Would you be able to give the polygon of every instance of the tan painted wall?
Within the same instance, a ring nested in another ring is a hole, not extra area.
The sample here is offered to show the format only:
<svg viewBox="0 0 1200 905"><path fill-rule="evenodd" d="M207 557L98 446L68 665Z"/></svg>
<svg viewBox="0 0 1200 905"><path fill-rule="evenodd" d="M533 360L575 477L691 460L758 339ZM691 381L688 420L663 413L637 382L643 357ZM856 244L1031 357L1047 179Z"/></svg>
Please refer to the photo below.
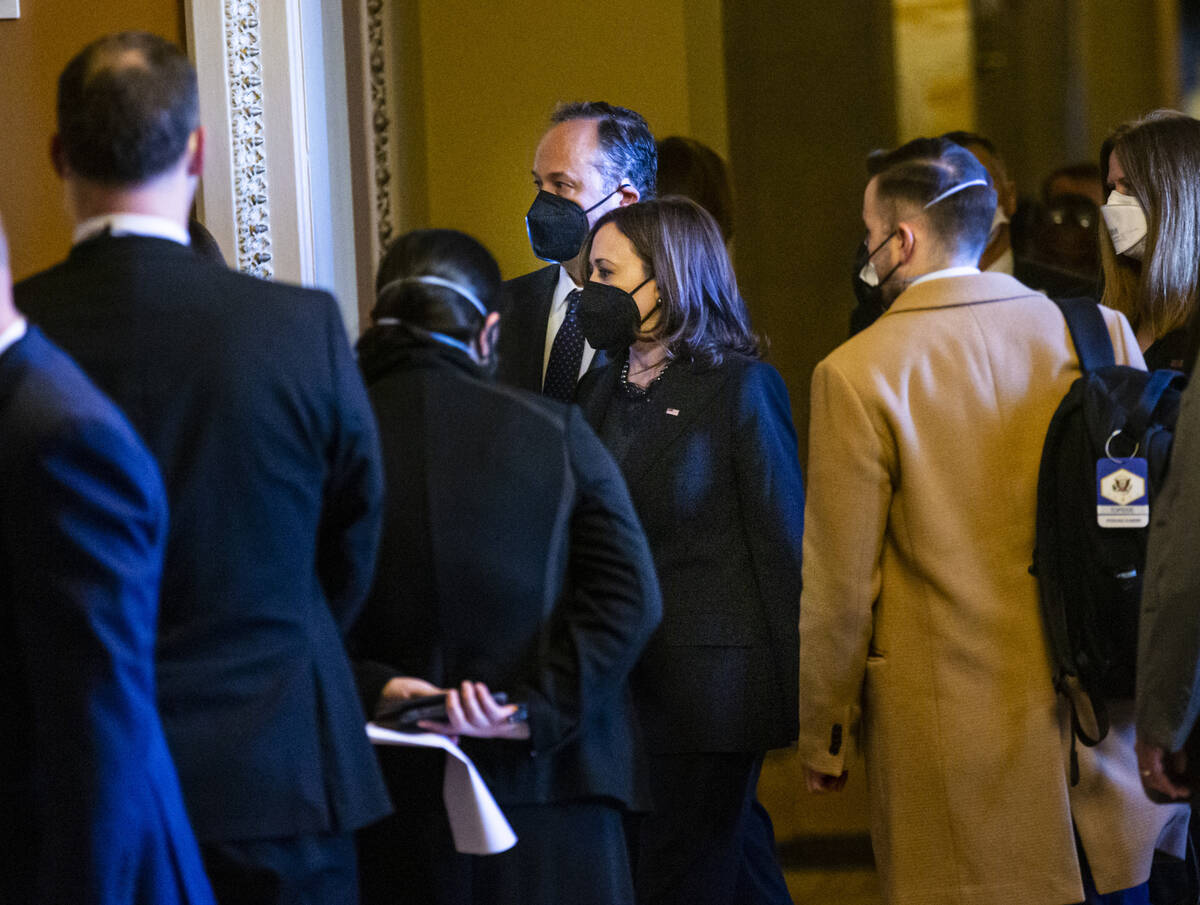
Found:
<svg viewBox="0 0 1200 905"><path fill-rule="evenodd" d="M1178 51L1178 0L1040 0L1035 4L987 5L976 21L978 130L996 141L1022 194L1037 195L1042 178L1065 163L1096 160L1101 142L1116 124L1162 106L1175 106L1181 102Z"/></svg>
<svg viewBox="0 0 1200 905"><path fill-rule="evenodd" d="M12 247L13 273L17 279L42 269L63 257L70 245L70 228L61 200L59 184L48 159L49 138L54 130L54 110L57 76L68 60L88 42L109 32L131 29L150 30L184 45L184 22L181 4L172 0L27 0L21 4L21 19L0 21L0 65L4 66L0 86L0 207Z"/></svg>
<svg viewBox="0 0 1200 905"><path fill-rule="evenodd" d="M1081 45L1080 66L1085 73L1089 90L1089 146L1094 158L1101 143L1114 126L1125 120L1139 116L1157 107L1179 105L1181 96L1177 47L1164 44L1164 40L1178 40L1176 3L1162 0L1093 0L1079 5L1075 20ZM1121 60L1136 61L1136 65L1122 64Z"/></svg>
<svg viewBox="0 0 1200 905"><path fill-rule="evenodd" d="M420 54L421 97L413 99L411 79L398 89L409 99L399 119L410 144L406 151L409 196L400 208L411 216L408 224L460 228L478 237L495 253L507 278L542 265L530 253L522 219L535 195L530 176L533 151L558 101L605 100L640 111L657 135L680 134L693 136L723 151L726 143L724 81L719 0L665 0L649 4L635 0L613 0L601 10L595 4L571 0L549 6L537 0L421 0L419 22L410 14L396 15L397 49L411 71L414 52ZM425 173L424 186L416 184L413 167Z"/></svg>
<svg viewBox="0 0 1200 905"><path fill-rule="evenodd" d="M899 140L903 142L915 137L939 134L958 129L973 130L975 114L975 63L972 33L972 17L968 0L892 0Z"/></svg>
<svg viewBox="0 0 1200 905"><path fill-rule="evenodd" d="M860 216L867 152L895 144L897 128L890 0L844 0L832 16L826 3L763 4L757 0L724 0L730 153L736 189L737 275L758 329L770 336L770 358L787 383L801 445L801 458L806 460L810 375L817 362L846 338L853 299L850 283L851 260L864 232ZM867 825L865 779L861 762L851 767L851 781L842 795L813 796L804 791L801 764L792 752L775 752L767 760L760 783L760 797L775 821L778 838L865 832Z"/></svg>

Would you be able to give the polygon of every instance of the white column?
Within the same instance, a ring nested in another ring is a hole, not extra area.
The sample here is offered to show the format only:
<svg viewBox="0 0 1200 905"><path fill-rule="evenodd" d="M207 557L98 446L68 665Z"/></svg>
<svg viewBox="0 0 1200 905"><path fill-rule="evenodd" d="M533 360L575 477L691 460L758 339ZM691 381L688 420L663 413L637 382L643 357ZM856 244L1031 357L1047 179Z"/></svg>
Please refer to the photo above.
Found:
<svg viewBox="0 0 1200 905"><path fill-rule="evenodd" d="M199 76L201 115L208 136L206 166L199 197L202 217L234 267L257 276L327 289L336 293L350 336L357 336L358 310L351 189L350 142L347 116L346 67L341 10L322 10L321 0L187 0L189 48Z"/></svg>

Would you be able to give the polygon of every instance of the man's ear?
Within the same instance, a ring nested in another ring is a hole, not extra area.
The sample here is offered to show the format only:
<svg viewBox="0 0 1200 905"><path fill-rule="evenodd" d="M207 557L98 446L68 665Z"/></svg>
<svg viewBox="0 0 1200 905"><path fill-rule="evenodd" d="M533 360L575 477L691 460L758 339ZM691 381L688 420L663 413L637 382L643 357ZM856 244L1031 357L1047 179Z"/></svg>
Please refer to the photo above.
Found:
<svg viewBox="0 0 1200 905"><path fill-rule="evenodd" d="M499 337L499 326L501 318L500 312L494 312L489 313L478 336L478 346L481 357L487 359L493 352Z"/></svg>
<svg viewBox="0 0 1200 905"><path fill-rule="evenodd" d="M198 178L202 175L206 143L206 134L203 126L199 126L189 135L188 146L188 155L187 174Z"/></svg>
<svg viewBox="0 0 1200 905"><path fill-rule="evenodd" d="M896 227L896 232L902 242L901 253L902 262L907 263L914 253L917 235L911 225L906 222L899 222Z"/></svg>
<svg viewBox="0 0 1200 905"><path fill-rule="evenodd" d="M636 203L640 200L640 193L638 189L630 183L626 182L619 187L620 197L618 206L626 206Z"/></svg>
<svg viewBox="0 0 1200 905"><path fill-rule="evenodd" d="M998 204L1004 212L1006 216L1010 218L1015 215L1018 204L1018 195L1015 181L1010 179L1004 181L996 187L998 194Z"/></svg>
<svg viewBox="0 0 1200 905"><path fill-rule="evenodd" d="M65 155L59 134L55 133L50 140L49 152L52 165L57 175L60 179L65 177L67 166Z"/></svg>

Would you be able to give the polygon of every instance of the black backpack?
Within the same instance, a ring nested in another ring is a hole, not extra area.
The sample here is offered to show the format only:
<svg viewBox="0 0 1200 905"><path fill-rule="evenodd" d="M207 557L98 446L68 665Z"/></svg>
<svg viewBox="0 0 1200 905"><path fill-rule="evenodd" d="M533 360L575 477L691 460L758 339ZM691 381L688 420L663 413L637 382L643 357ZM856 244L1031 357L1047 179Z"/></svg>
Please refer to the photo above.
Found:
<svg viewBox="0 0 1200 905"><path fill-rule="evenodd" d="M1172 370L1147 371L1116 364L1106 324L1097 304L1089 299L1059 300L1083 371L1057 408L1046 435L1038 478L1036 541L1032 571L1038 578L1043 612L1053 660L1055 688L1070 701L1072 719L1071 781L1079 781L1074 738L1091 747L1108 733L1109 721L1105 700L1133 697L1139 605L1148 528L1101 528L1097 518L1097 462L1103 458L1142 457L1147 460L1149 499L1152 507L1166 473L1184 375Z"/></svg>

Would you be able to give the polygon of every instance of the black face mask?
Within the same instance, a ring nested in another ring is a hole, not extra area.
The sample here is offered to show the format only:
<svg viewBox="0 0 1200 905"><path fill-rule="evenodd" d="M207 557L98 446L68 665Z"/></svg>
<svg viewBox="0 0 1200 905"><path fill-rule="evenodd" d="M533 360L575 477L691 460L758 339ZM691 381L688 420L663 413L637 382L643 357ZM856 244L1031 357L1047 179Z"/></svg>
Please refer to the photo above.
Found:
<svg viewBox="0 0 1200 905"><path fill-rule="evenodd" d="M660 299L643 318L633 295L653 278L649 277L630 292L611 285L590 281L585 283L578 303L577 314L580 327L586 340L594 349L610 352L622 351L633 344L642 325L661 305Z"/></svg>
<svg viewBox="0 0 1200 905"><path fill-rule="evenodd" d="M899 260L888 273L881 278L877 276L875 285L871 285L863 277L863 273L878 251L895 235L895 230L874 249L869 249L864 240L856 252L852 282L853 291L858 304L852 315L852 332L856 332L871 323L881 315L887 307L884 302L883 288L902 264Z"/></svg>
<svg viewBox="0 0 1200 905"><path fill-rule="evenodd" d="M880 285L871 286L864 281L861 274L870 253L865 243L860 243L855 253L851 280L853 293L857 304L851 314L851 336L868 326L881 316L884 310L882 294L882 289Z"/></svg>
<svg viewBox="0 0 1200 905"><path fill-rule="evenodd" d="M587 236L589 227L586 215L624 187L623 183L585 211L578 203L545 191L539 191L526 216L527 233L535 256L547 262L560 262L570 261L578 255Z"/></svg>

